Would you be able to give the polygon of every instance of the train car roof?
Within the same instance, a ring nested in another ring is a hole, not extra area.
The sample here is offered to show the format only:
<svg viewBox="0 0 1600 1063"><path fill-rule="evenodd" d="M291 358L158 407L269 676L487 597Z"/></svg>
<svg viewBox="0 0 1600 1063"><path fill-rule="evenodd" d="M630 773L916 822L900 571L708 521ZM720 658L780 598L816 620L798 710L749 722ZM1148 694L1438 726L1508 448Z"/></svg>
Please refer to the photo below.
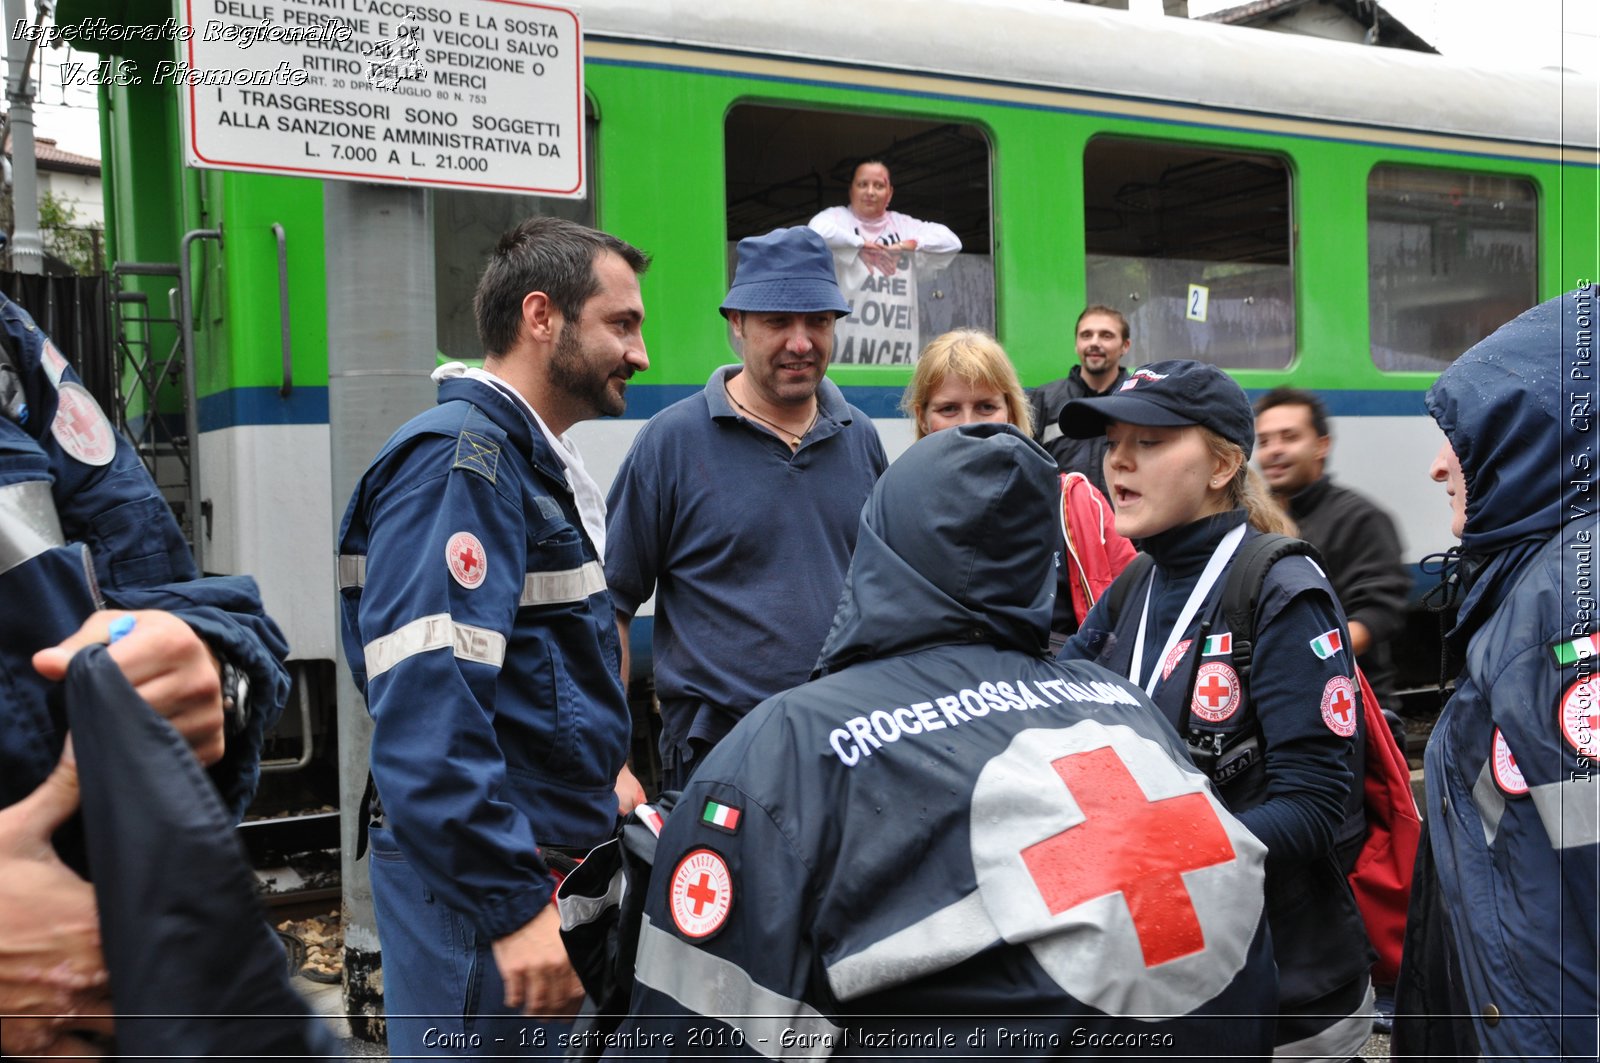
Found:
<svg viewBox="0 0 1600 1063"><path fill-rule="evenodd" d="M786 0L771 5L740 0L580 0L574 4L589 36L752 53L773 58L828 62L1332 121L1534 144L1594 147L1599 143L1596 80L1569 72L1493 70L1471 67L1440 56L1183 19L1150 17L1049 0Z"/></svg>

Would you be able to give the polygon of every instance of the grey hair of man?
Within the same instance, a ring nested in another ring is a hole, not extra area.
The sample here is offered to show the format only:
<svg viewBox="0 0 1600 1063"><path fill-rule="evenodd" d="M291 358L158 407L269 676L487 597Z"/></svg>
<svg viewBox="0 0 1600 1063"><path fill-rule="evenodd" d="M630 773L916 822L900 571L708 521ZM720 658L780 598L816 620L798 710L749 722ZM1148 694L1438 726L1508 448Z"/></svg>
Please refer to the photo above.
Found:
<svg viewBox="0 0 1600 1063"><path fill-rule="evenodd" d="M638 276L646 272L650 262L648 254L609 234L566 219L538 216L526 219L502 235L481 276L474 297L474 311L481 345L490 354L502 355L515 347L523 325L522 303L529 292L543 291L566 322L577 322L586 303L600 290L594 268L596 260L607 251L620 256Z"/></svg>

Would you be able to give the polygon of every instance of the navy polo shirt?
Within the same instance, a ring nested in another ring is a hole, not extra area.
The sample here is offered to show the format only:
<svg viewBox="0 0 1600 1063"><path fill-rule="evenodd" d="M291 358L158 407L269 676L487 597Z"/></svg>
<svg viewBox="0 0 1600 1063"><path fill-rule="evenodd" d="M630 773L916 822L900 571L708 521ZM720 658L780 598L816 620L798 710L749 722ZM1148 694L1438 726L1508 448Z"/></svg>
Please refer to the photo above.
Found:
<svg viewBox="0 0 1600 1063"><path fill-rule="evenodd" d="M759 701L808 679L835 614L855 542L861 508L888 461L872 420L845 400L837 386L825 378L818 389L819 415L797 451L739 413L729 402L724 384L743 367L717 368L702 392L674 404L653 417L637 436L608 495L606 577L618 611L630 616L655 592L654 676L669 740L680 742L692 733L714 740ZM696 703L717 710L720 726L708 735Z"/></svg>

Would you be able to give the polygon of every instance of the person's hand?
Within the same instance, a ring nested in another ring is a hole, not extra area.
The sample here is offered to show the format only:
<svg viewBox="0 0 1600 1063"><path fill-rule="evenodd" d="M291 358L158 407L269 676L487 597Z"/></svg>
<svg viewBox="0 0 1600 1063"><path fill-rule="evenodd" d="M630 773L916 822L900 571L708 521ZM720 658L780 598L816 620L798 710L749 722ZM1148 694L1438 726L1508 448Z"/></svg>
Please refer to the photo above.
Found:
<svg viewBox="0 0 1600 1063"><path fill-rule="evenodd" d="M78 777L69 742L59 765L28 797L0 811L0 1012L8 1016L0 1026L0 1051L10 1056L35 1057L103 1054L75 1033L86 1030L110 1031L112 1010L101 948L97 907L92 887L62 862L51 845L51 835L79 806Z"/></svg>
<svg viewBox="0 0 1600 1063"><path fill-rule="evenodd" d="M219 664L207 645L182 619L164 611L125 611L105 610L92 614L77 632L55 647L39 651L33 656L33 665L41 675L54 682L64 678L72 656L84 646L110 641L110 623L122 617L131 617L135 623L128 634L110 645L109 653L139 695L172 724L193 750L202 765L209 766L220 760L225 751L223 706Z"/></svg>
<svg viewBox="0 0 1600 1063"><path fill-rule="evenodd" d="M616 781L615 789L618 799L618 811L620 816L627 816L635 807L646 802L646 792L628 766L624 765Z"/></svg>
<svg viewBox="0 0 1600 1063"><path fill-rule="evenodd" d="M492 951L505 987L504 1004L526 1015L549 1019L568 1018L576 1015L584 999L584 990L571 964L559 935L560 919L554 900L522 928L492 942Z"/></svg>
<svg viewBox="0 0 1600 1063"><path fill-rule="evenodd" d="M898 258L898 251L890 247L876 244L865 244L860 250L860 258L870 272L876 272L886 276L894 275Z"/></svg>

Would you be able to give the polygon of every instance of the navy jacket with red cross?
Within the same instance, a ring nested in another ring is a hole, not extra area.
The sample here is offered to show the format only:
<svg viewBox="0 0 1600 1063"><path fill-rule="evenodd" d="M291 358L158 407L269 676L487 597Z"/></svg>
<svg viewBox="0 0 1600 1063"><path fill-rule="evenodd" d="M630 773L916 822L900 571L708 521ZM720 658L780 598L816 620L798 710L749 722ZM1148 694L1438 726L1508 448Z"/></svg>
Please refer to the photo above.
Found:
<svg viewBox="0 0 1600 1063"><path fill-rule="evenodd" d="M1593 484L1596 437L1592 401L1595 373L1590 326L1597 290L1593 286L1547 301L1504 326L1454 362L1428 393L1428 405L1459 459L1466 491L1466 517L1461 538L1470 575L1449 645L1465 655L1465 669L1427 744L1428 836L1479 1048L1484 1057L1596 1059L1600 988L1600 639L1596 618L1595 563L1600 534Z"/></svg>
<svg viewBox="0 0 1600 1063"><path fill-rule="evenodd" d="M1139 685L1146 686L1154 669L1160 673L1152 695L1163 716L1184 736L1202 767L1218 782L1224 802L1268 848L1268 906L1285 1007L1317 999L1363 975L1371 962L1366 936L1336 852L1360 842L1365 830L1360 771L1360 717L1343 615L1325 577L1311 560L1298 555L1282 559L1269 570L1259 598L1251 675L1242 683L1231 656L1233 637L1221 608L1229 568L1224 568L1178 641L1164 654L1167 636L1217 544L1246 519L1237 509L1142 540L1139 545L1157 561L1148 580L1124 596L1120 615L1110 617L1112 592L1102 597L1061 655L1091 660L1127 677L1149 588L1149 613Z"/></svg>
<svg viewBox="0 0 1600 1063"><path fill-rule="evenodd" d="M241 813L255 791L262 734L276 721L288 696L289 678L281 661L288 648L276 624L264 614L255 582L243 576L201 578L172 512L130 442L114 429L63 355L18 304L0 295L0 442L0 806L10 805L34 790L59 759L68 728L51 686L33 669L31 655L72 635L96 608L161 609L176 614L249 679L250 716L244 732L228 736L226 756L208 773L235 817Z"/></svg>
<svg viewBox="0 0 1600 1063"><path fill-rule="evenodd" d="M981 424L932 434L887 471L867 503L840 610L823 651L822 676L759 705L699 766L660 835L640 932L631 1015L610 1039L613 1054L654 1057L724 1054L773 1058L972 1055L1027 1058L1074 1053L1187 1058L1270 1056L1276 986L1263 914L1264 848L1226 809L1143 694L1099 667L1047 657L1056 532L1039 514L1055 500L1055 466L1046 452L1008 426Z"/></svg>
<svg viewBox="0 0 1600 1063"><path fill-rule="evenodd" d="M487 382L457 378L441 384L437 406L411 420L392 437L365 472L345 516L339 547L344 647L374 722L370 767L387 826L427 887L494 939L524 925L547 904L554 886L538 847L589 848L611 836L616 822L615 779L624 762L632 726L619 680L620 654L614 612L597 553L584 529L562 464L515 399Z"/></svg>

